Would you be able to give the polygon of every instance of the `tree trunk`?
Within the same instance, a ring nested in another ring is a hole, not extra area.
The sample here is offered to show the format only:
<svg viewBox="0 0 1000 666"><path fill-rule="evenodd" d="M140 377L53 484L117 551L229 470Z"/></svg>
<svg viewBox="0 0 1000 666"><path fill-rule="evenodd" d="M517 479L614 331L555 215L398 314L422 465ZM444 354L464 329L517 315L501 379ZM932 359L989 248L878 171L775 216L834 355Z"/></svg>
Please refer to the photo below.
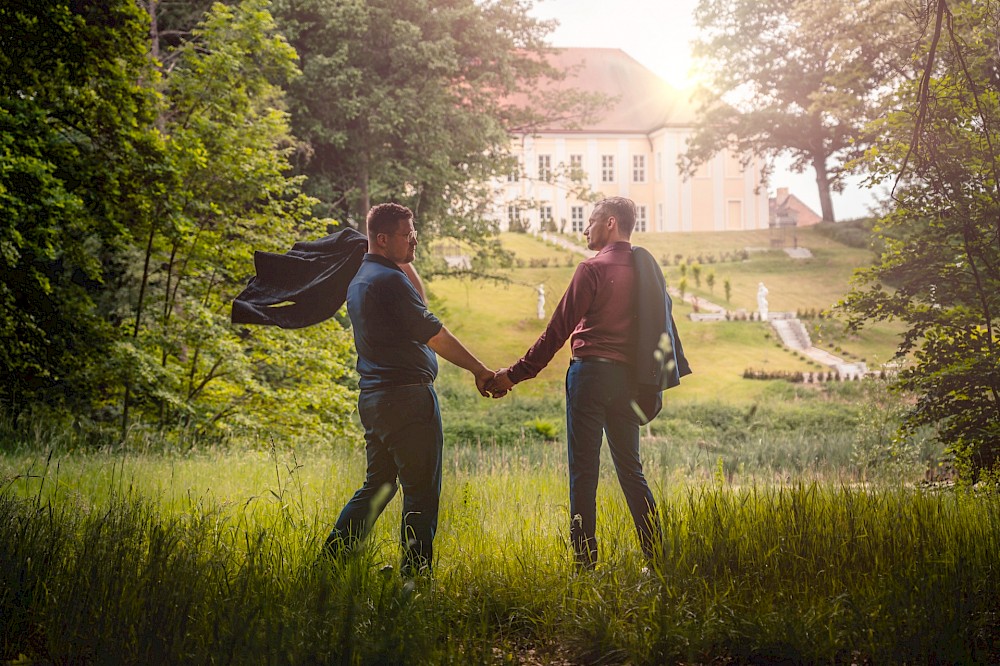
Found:
<svg viewBox="0 0 1000 666"><path fill-rule="evenodd" d="M823 222L835 222L831 191L826 164L826 157L816 153L813 157L813 165L816 175L816 180L820 201Z"/></svg>
<svg viewBox="0 0 1000 666"><path fill-rule="evenodd" d="M359 197L356 206L355 212L357 216L358 224L358 230L367 235L366 217L370 207L369 176L367 164L362 164L359 171L356 183L359 191Z"/></svg>
<svg viewBox="0 0 1000 666"><path fill-rule="evenodd" d="M159 32L158 27L158 0L149 0L146 4L146 9L150 16L150 41L151 43L150 54L153 59L158 61L160 57Z"/></svg>
<svg viewBox="0 0 1000 666"><path fill-rule="evenodd" d="M149 280L150 268L156 229L154 221L150 219L150 229L144 261L139 293L137 300L134 327L132 333L133 340L137 340L140 329L144 305L145 293ZM124 388L121 436L123 443L128 432L131 391L131 377L127 376Z"/></svg>

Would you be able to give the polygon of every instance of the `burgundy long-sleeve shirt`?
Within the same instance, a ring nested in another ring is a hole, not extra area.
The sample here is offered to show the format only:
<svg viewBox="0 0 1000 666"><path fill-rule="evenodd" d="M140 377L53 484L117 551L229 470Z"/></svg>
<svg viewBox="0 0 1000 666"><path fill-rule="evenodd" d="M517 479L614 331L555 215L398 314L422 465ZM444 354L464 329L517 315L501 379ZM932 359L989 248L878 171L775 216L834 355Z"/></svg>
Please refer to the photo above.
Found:
<svg viewBox="0 0 1000 666"><path fill-rule="evenodd" d="M535 377L551 360L572 334L571 350L574 357L595 356L634 365L636 322L635 275L630 242L616 242L605 247L595 256L580 263L567 289L555 310L545 330L522 358L510 368L508 375L512 382L516 383Z"/></svg>

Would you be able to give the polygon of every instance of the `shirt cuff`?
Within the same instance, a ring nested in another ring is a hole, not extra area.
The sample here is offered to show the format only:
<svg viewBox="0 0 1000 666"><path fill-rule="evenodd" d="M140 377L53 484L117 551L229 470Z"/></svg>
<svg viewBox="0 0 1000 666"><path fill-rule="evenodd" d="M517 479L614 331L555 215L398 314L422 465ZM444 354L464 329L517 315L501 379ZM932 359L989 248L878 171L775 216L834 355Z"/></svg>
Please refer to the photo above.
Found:
<svg viewBox="0 0 1000 666"><path fill-rule="evenodd" d="M516 384L530 378L529 373L524 368L522 363L518 362L509 368L507 376L512 383Z"/></svg>

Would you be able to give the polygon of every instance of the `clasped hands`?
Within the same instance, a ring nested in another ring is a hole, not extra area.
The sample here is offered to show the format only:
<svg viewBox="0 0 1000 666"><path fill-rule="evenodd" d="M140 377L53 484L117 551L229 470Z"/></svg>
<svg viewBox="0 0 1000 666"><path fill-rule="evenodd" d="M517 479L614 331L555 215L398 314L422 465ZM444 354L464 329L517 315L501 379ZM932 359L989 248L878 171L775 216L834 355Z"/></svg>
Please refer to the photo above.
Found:
<svg viewBox="0 0 1000 666"><path fill-rule="evenodd" d="M514 384L508 376L509 368L504 368L496 371L488 371L476 375L476 382L477 388L483 397L490 397L498 399L503 397L513 388Z"/></svg>

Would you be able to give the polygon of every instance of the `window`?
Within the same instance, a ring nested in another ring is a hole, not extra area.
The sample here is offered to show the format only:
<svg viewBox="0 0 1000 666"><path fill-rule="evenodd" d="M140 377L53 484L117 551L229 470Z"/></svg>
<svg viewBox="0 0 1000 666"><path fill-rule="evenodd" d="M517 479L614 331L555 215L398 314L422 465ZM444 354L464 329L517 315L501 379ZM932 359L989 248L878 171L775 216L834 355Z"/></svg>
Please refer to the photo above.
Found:
<svg viewBox="0 0 1000 666"><path fill-rule="evenodd" d="M632 181L636 183L642 183L646 181L646 164L645 155L633 155L632 164Z"/></svg>
<svg viewBox="0 0 1000 666"><path fill-rule="evenodd" d="M662 202L657 205L657 218L659 221L661 231L662 230L666 230L666 222L664 219L664 208Z"/></svg>
<svg viewBox="0 0 1000 666"><path fill-rule="evenodd" d="M520 168L520 164L518 162L513 168L507 175L507 182L511 183L519 181Z"/></svg>
<svg viewBox="0 0 1000 666"><path fill-rule="evenodd" d="M574 171L582 171L583 167L583 156L580 154L570 154L570 169Z"/></svg>
<svg viewBox="0 0 1000 666"><path fill-rule="evenodd" d="M581 233L585 230L584 212L584 208L581 206L571 206L571 228L574 233Z"/></svg>
<svg viewBox="0 0 1000 666"><path fill-rule="evenodd" d="M615 174L614 155L602 155L601 159L602 167L602 174L601 181L607 183L615 182Z"/></svg>
<svg viewBox="0 0 1000 666"><path fill-rule="evenodd" d="M737 230L743 228L743 210L742 201L738 200L729 200L727 203L727 224L726 228L730 230Z"/></svg>
<svg viewBox="0 0 1000 666"><path fill-rule="evenodd" d="M515 205L510 205L507 207L508 229L512 231L517 231L521 230L520 215L520 211Z"/></svg>
<svg viewBox="0 0 1000 666"><path fill-rule="evenodd" d="M551 155L538 155L538 176L539 180L549 182L552 178Z"/></svg>
<svg viewBox="0 0 1000 666"><path fill-rule="evenodd" d="M540 230L553 230L554 225L552 223L553 219L552 206L544 205L539 207L539 214Z"/></svg>
<svg viewBox="0 0 1000 666"><path fill-rule="evenodd" d="M647 207L644 205L638 205L636 208L636 217L635 232L647 232Z"/></svg>

